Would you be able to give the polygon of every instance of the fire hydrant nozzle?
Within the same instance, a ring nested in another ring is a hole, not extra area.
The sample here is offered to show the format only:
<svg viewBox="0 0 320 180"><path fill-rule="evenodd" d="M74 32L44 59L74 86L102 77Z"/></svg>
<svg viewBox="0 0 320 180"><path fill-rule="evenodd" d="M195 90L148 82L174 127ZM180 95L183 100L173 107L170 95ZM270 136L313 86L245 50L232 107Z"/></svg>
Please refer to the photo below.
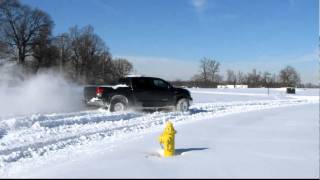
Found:
<svg viewBox="0 0 320 180"><path fill-rule="evenodd" d="M165 157L173 156L175 153L175 136L176 132L174 128L172 123L169 121L168 121L165 128L163 132L159 138L160 145L161 144L163 144L164 154Z"/></svg>

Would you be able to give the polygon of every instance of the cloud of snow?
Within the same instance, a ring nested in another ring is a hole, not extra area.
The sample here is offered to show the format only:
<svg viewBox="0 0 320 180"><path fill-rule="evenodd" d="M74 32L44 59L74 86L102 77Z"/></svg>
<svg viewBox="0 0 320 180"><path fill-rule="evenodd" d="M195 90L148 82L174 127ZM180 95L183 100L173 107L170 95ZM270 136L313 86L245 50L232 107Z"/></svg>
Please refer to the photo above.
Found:
<svg viewBox="0 0 320 180"><path fill-rule="evenodd" d="M39 113L50 113L57 112L55 113L73 111L83 109L84 106L81 101L82 99L82 87L80 87L67 81L63 76L58 73L53 71L38 73L37 75L27 79L18 67L12 66L5 66L0 68L0 119L3 117L19 115Z"/></svg>

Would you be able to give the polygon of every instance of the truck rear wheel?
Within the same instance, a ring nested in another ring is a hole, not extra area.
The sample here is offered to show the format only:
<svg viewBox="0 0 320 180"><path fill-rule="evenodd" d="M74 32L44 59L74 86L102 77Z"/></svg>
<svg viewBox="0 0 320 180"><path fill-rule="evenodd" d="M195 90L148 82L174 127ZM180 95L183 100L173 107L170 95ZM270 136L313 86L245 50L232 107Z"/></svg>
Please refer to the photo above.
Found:
<svg viewBox="0 0 320 180"><path fill-rule="evenodd" d="M110 112L121 112L127 110L128 104L128 102L126 98L121 96L116 97L112 98L110 105Z"/></svg>
<svg viewBox="0 0 320 180"><path fill-rule="evenodd" d="M185 112L189 110L189 104L190 106L189 100L185 98L182 98L178 100L176 106L176 111Z"/></svg>

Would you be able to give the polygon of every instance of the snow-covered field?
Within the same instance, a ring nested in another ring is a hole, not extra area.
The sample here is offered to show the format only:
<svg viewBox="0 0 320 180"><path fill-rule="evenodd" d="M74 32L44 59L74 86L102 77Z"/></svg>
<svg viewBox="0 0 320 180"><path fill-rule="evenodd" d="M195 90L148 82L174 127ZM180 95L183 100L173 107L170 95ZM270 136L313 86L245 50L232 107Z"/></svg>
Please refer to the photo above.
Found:
<svg viewBox="0 0 320 180"><path fill-rule="evenodd" d="M270 95L267 94L267 89L204 89L190 88L194 102L189 111L185 113L173 112L156 112L152 113L140 112L111 113L104 110L85 110L81 109L68 112L24 114L26 115L0 117L0 177L45 178L112 178L184 178L301 178L319 178L319 89L297 89L294 95L285 94L285 89L270 89ZM176 140L176 149L177 155L171 158L160 157L161 149L157 139L164 127L166 120L172 121L177 131Z"/></svg>

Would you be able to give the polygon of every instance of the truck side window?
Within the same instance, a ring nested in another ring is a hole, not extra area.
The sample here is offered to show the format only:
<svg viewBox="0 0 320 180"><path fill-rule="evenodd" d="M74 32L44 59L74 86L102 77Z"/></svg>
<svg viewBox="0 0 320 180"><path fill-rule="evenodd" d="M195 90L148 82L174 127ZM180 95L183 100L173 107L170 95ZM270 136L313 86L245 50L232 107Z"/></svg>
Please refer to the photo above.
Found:
<svg viewBox="0 0 320 180"><path fill-rule="evenodd" d="M148 90L152 89L152 86L150 80L146 78L136 78L132 79L133 84L133 88L139 90Z"/></svg>
<svg viewBox="0 0 320 180"><path fill-rule="evenodd" d="M169 84L164 81L159 79L154 79L156 80L153 80L154 87L157 89L169 90L168 89L170 88Z"/></svg>

